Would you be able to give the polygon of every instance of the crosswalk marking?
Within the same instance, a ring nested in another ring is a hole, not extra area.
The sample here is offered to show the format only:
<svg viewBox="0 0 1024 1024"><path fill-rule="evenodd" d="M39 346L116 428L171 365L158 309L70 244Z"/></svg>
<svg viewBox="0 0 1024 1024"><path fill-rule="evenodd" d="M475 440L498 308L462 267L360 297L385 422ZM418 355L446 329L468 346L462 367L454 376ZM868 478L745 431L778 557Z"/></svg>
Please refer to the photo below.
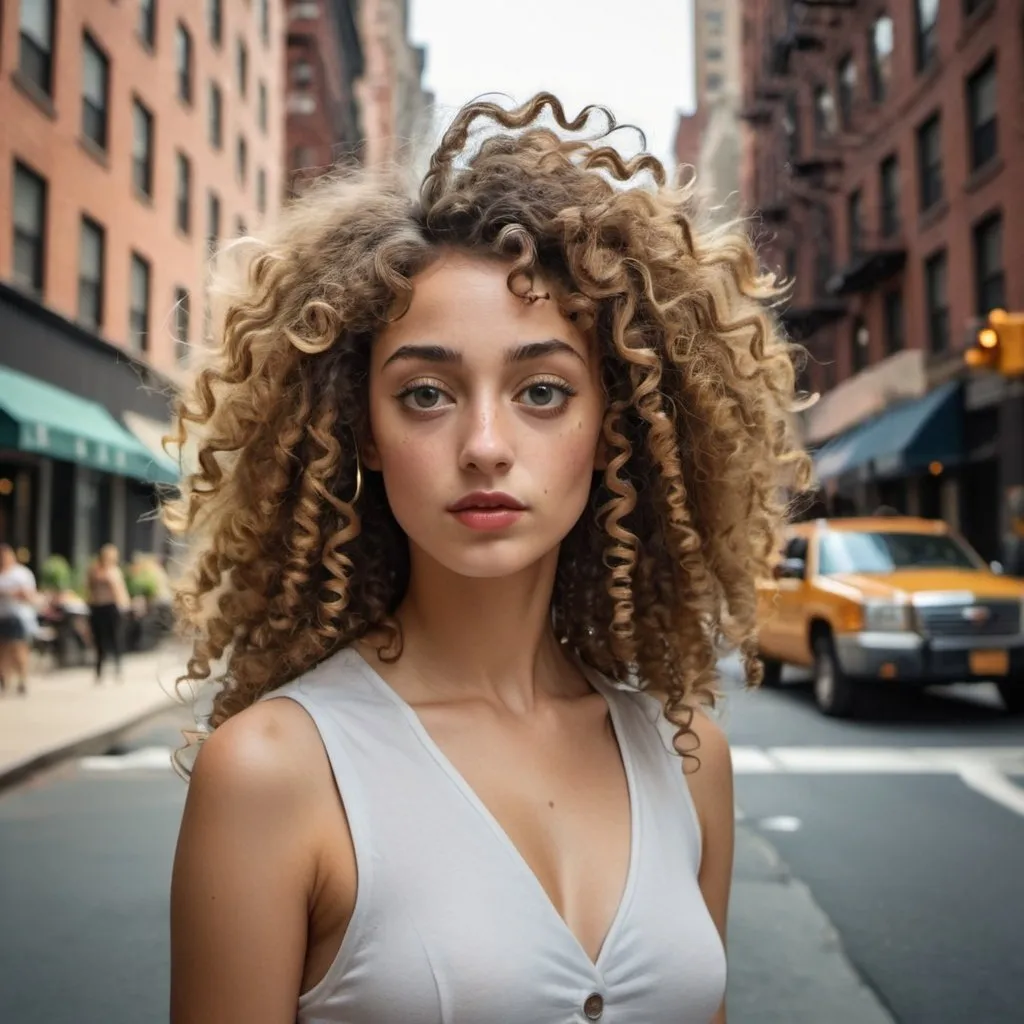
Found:
<svg viewBox="0 0 1024 1024"><path fill-rule="evenodd" d="M1024 790L1007 776L1024 776L1024 747L900 747L762 747L740 745L732 748L734 772L738 775L798 774L819 775L957 775L971 789L1017 814L1024 816Z"/></svg>

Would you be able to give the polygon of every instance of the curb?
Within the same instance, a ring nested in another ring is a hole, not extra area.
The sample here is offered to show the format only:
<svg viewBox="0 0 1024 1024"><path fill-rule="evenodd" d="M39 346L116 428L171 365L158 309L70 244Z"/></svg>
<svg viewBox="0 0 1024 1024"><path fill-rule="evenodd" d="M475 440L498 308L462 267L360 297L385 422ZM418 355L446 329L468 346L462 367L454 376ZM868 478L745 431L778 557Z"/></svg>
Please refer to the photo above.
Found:
<svg viewBox="0 0 1024 1024"><path fill-rule="evenodd" d="M69 759L105 753L123 733L175 706L173 698L140 712L136 712L99 731L56 745L0 768L0 793L14 785L39 772Z"/></svg>

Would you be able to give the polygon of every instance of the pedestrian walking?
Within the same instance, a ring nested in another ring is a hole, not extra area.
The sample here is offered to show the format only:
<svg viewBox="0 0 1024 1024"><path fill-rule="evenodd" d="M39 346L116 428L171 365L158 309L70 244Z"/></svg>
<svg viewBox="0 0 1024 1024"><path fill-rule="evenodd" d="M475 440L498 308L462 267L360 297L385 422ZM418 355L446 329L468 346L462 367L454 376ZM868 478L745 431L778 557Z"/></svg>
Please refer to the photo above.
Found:
<svg viewBox="0 0 1024 1024"><path fill-rule="evenodd" d="M760 675L755 645L756 581L769 575L788 472L807 477L790 428L794 367L770 313L776 292L740 230L704 230L690 192L670 185L653 156L627 161L593 130L598 108L569 121L555 97L543 94L515 111L476 101L456 115L413 198L400 175L336 180L307 190L263 240L245 240L236 277L224 278L221 361L202 371L180 410L180 429L198 426L198 466L167 519L194 544L192 566L178 581L177 605L196 639L185 680L222 679L192 773L172 879L172 1021L177 1024L321 1022L465 1024L614 1019L621 1024L722 1024L734 812L728 743L712 717L718 655L738 646L751 681Z"/></svg>
<svg viewBox="0 0 1024 1024"><path fill-rule="evenodd" d="M26 695L27 689L32 641L38 626L35 602L37 593L35 577L30 568L20 563L13 548L4 542L0 547L0 692L6 691L8 685L15 685L18 695Z"/></svg>
<svg viewBox="0 0 1024 1024"><path fill-rule="evenodd" d="M102 682L104 667L108 660L113 660L116 681L123 682L122 663L124 623L123 615L131 605L120 563L120 553L114 544L105 544L89 568L87 587L91 629L95 651L95 680L97 685Z"/></svg>

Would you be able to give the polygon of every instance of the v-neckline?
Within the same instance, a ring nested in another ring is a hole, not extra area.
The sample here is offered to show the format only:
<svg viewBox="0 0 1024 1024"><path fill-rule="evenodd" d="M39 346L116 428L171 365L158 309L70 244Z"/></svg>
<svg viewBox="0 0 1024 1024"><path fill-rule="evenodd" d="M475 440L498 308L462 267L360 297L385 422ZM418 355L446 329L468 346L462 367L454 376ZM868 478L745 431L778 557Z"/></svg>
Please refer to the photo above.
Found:
<svg viewBox="0 0 1024 1024"><path fill-rule="evenodd" d="M357 649L350 649L367 679L397 707L421 743L486 825L491 829L516 865L518 871L524 874L564 935L574 944L579 954L593 971L603 975L605 960L617 937L632 901L639 861L640 807L633 759L619 707L608 683L586 665L578 663L581 673L607 704L613 735L624 769L629 809L629 855L626 875L616 909L594 960L558 909L533 869L497 818L430 734L416 710L377 672Z"/></svg>

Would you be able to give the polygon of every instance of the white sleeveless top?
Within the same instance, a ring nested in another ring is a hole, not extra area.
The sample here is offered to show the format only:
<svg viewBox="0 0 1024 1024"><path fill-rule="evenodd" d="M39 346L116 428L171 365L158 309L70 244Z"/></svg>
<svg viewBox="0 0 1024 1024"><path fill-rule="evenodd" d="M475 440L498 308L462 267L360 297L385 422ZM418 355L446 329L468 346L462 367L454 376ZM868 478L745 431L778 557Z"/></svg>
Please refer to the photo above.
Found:
<svg viewBox="0 0 1024 1024"><path fill-rule="evenodd" d="M607 700L626 771L631 805L631 855L624 895L595 965L584 951L503 829L431 738L413 709L351 648L266 696L289 698L304 707L319 729L347 815L356 856L358 885L353 917L338 953L322 981L300 997L297 1020L303 1024L581 1024L708 1024L722 1001L725 984L725 952L696 882L702 846L699 824L679 758L670 744L673 730L652 698L619 687L587 669L589 680Z"/></svg>

